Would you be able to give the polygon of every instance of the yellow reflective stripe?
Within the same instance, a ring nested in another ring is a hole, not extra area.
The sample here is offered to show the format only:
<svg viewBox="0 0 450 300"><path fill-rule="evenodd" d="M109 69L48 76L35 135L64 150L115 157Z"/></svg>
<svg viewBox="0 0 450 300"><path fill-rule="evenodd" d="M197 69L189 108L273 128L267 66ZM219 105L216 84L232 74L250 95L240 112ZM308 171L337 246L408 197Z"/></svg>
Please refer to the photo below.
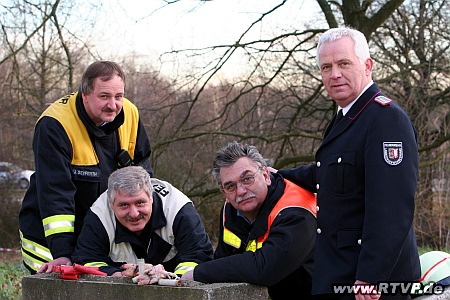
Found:
<svg viewBox="0 0 450 300"><path fill-rule="evenodd" d="M198 264L194 262L183 262L179 264L178 264L176 268L175 269L174 273L178 275L182 275L187 272L193 270Z"/></svg>
<svg viewBox="0 0 450 300"><path fill-rule="evenodd" d="M42 258L42 260L46 261L50 261L54 259L53 258L51 253L49 249L37 243L23 237L21 231L20 233L22 248L27 251L38 257Z"/></svg>
<svg viewBox="0 0 450 300"><path fill-rule="evenodd" d="M108 264L104 262L91 262L84 264L84 266L95 267L99 267L108 266Z"/></svg>
<svg viewBox="0 0 450 300"><path fill-rule="evenodd" d="M248 245L247 243L246 251L250 251L255 252L256 250L256 240L252 240L250 241L249 241Z"/></svg>
<svg viewBox="0 0 450 300"><path fill-rule="evenodd" d="M263 244L263 243L258 242L257 245L257 249L258 249L262 248Z"/></svg>
<svg viewBox="0 0 450 300"><path fill-rule="evenodd" d="M239 249L241 245L241 241L239 237L226 228L224 228L223 235L223 241L227 244Z"/></svg>
<svg viewBox="0 0 450 300"><path fill-rule="evenodd" d="M33 270L36 271L41 267L44 262L38 260L30 256L26 253L23 250L22 253L22 258L25 264Z"/></svg>
<svg viewBox="0 0 450 300"><path fill-rule="evenodd" d="M74 232L74 224L75 216L73 215L56 215L54 216L48 217L44 219L43 218L43 223L45 235L46 237L53 234L59 233Z"/></svg>
<svg viewBox="0 0 450 300"><path fill-rule="evenodd" d="M256 250L261 248L263 244L262 242L257 242L256 240L252 240L247 244L246 251L250 251L255 252Z"/></svg>

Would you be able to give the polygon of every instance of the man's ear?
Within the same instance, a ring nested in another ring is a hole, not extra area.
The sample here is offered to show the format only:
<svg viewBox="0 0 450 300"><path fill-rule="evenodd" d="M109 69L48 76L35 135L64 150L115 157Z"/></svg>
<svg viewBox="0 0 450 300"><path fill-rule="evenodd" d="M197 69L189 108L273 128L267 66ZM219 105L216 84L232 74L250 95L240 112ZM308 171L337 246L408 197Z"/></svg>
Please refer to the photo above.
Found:
<svg viewBox="0 0 450 300"><path fill-rule="evenodd" d="M372 72L374 64L374 63L373 59L369 58L367 58L365 62L365 71L367 76L370 76Z"/></svg>
<svg viewBox="0 0 450 300"><path fill-rule="evenodd" d="M263 166L262 169L262 173L265 179L267 186L270 186L271 185L271 181L269 169L265 166Z"/></svg>

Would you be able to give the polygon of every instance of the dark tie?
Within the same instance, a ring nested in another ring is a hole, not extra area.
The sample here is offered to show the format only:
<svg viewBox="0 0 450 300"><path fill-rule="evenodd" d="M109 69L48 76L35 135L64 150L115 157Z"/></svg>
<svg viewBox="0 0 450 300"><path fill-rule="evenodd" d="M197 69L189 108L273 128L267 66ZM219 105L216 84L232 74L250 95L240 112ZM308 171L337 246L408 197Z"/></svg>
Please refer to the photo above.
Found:
<svg viewBox="0 0 450 300"><path fill-rule="evenodd" d="M334 128L343 117L343 109L339 109L335 119L333 123L332 128Z"/></svg>

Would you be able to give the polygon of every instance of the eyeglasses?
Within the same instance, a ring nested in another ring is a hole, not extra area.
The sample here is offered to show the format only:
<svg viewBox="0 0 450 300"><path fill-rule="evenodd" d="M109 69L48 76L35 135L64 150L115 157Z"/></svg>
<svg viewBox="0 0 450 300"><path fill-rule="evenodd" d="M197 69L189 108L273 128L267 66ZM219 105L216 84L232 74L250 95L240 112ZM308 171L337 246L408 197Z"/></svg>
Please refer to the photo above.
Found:
<svg viewBox="0 0 450 300"><path fill-rule="evenodd" d="M237 186L238 184L242 186L243 187L248 187L254 184L256 174L261 171L260 167L255 173L249 173L240 179L236 182L228 182L224 185L220 185L220 190L225 193L231 194L236 192Z"/></svg>

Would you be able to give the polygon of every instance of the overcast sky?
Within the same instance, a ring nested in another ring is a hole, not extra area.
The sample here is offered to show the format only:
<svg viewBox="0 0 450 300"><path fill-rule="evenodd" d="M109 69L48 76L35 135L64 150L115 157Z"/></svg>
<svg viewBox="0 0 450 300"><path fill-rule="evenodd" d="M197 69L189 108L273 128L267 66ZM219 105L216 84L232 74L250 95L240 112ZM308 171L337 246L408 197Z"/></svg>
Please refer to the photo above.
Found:
<svg viewBox="0 0 450 300"><path fill-rule="evenodd" d="M235 42L247 28L264 13L283 1L279 0L215 0L201 2L197 0L185 0L163 7L166 3L161 0L102 0L103 6L97 28L102 31L101 44L106 49L101 49L99 53L105 58L109 57L108 50L115 54L134 52L147 57L156 61L158 56L162 53L174 49L199 48L219 44L227 44ZM281 28L288 29L293 28L297 29L321 9L315 0L290 0L264 23L264 27L258 26L249 34L247 38L271 37L280 32Z"/></svg>
<svg viewBox="0 0 450 300"><path fill-rule="evenodd" d="M195 48L222 43L232 42L253 22L260 17L262 12L266 12L282 1L278 0L213 0L209 1L189 0L184 0L162 7L166 2L159 0L108 0L103 2L111 24L110 28L116 32L125 31L130 47L136 47L136 50L143 50L154 49L159 52L174 48ZM271 17L264 28L260 28L260 32L253 32L253 36L260 34L271 34L271 31L277 31L279 27L295 27L312 16L312 12L320 10L316 0L290 0ZM121 20L114 23L113 20Z"/></svg>

